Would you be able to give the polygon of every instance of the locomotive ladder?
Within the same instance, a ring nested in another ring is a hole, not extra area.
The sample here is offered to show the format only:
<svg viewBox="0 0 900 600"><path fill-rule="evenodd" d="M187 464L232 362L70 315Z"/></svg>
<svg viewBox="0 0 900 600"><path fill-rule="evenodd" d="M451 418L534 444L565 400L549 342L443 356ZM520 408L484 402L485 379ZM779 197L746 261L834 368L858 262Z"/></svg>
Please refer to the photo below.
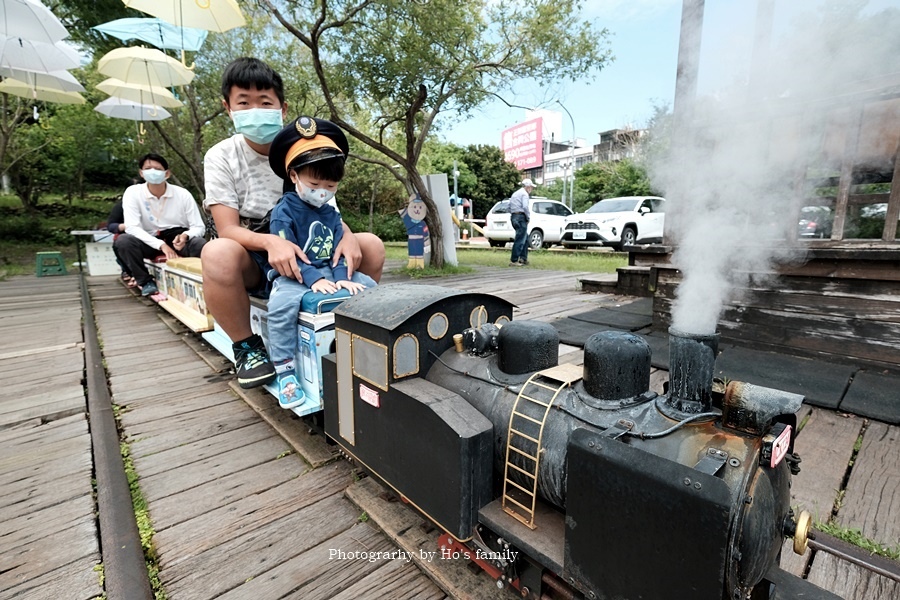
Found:
<svg viewBox="0 0 900 600"><path fill-rule="evenodd" d="M581 377L581 368L574 365L562 365L534 373L525 383L517 397L510 416L507 440L503 486L502 507L505 512L530 528L535 529L534 525L541 443L544 427L550 408L560 392ZM518 464L513 464L510 458L518 458ZM513 480L512 475L518 475L519 483Z"/></svg>

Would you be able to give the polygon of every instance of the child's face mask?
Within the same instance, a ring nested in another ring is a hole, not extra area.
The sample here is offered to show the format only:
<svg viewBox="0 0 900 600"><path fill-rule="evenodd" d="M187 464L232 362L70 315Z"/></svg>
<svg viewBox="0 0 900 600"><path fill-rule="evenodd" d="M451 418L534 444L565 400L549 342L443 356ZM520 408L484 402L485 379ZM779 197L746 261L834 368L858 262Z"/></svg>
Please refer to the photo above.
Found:
<svg viewBox="0 0 900 600"><path fill-rule="evenodd" d="M283 126L282 109L273 109L251 108L246 110L232 111L231 115L236 131L252 142L259 144L270 144Z"/></svg>
<svg viewBox="0 0 900 600"><path fill-rule="evenodd" d="M296 191L299 197L305 202L316 208L320 207L327 203L335 195L334 191L323 188L314 189L306 186L297 178L295 186Z"/></svg>

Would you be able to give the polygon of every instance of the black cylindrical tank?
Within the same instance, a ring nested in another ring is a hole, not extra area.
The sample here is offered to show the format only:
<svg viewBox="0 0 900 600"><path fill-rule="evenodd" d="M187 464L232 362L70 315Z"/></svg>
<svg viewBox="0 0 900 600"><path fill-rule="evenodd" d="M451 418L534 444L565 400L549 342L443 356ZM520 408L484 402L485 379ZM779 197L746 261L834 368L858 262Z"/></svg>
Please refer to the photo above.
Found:
<svg viewBox="0 0 900 600"><path fill-rule="evenodd" d="M542 370L558 364L559 344L559 335L556 329L548 323L533 321L513 321L505 324L500 330L499 337L499 365L502 371L511 374L520 374Z"/></svg>
<svg viewBox="0 0 900 600"><path fill-rule="evenodd" d="M715 362L718 346L718 334L691 334L669 327L669 343L670 383L668 404L677 410L686 413L701 413L710 411L712 400L712 387Z"/></svg>
<svg viewBox="0 0 900 600"><path fill-rule="evenodd" d="M595 334L588 338L584 347L583 381L585 390L589 395L602 400L617 400L639 396L649 389L649 382L651 366L651 356L650 347L644 339L629 332L614 332L610 331Z"/></svg>

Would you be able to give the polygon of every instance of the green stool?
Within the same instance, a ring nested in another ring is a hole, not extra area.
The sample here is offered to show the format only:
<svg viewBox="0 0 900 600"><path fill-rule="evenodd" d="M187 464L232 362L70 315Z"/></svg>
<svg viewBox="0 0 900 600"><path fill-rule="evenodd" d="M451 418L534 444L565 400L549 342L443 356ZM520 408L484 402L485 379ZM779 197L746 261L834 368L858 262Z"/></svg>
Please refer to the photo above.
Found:
<svg viewBox="0 0 900 600"><path fill-rule="evenodd" d="M37 252L36 274L39 278L48 275L66 275L67 273L63 257L60 252Z"/></svg>

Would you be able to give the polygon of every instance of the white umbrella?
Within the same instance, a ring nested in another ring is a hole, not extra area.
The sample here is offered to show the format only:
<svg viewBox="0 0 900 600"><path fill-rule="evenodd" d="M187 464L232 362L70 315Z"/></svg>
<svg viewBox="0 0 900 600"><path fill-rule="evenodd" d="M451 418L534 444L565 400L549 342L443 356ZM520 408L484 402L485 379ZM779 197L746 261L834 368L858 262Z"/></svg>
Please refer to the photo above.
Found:
<svg viewBox="0 0 900 600"><path fill-rule="evenodd" d="M159 106L142 104L121 98L117 97L110 97L98 104L94 110L109 117L125 119L137 121L158 121L168 118L172 115L163 108Z"/></svg>
<svg viewBox="0 0 900 600"><path fill-rule="evenodd" d="M53 89L31 86L23 82L12 79L5 79L0 85L0 93L6 93L25 98L49 102L71 104L83 104L87 101L77 92L62 91L57 89Z"/></svg>
<svg viewBox="0 0 900 600"><path fill-rule="evenodd" d="M85 92L85 88L81 85L79 81L67 71L63 70L46 73L17 69L6 67L0 67L0 77L14 79L25 83L34 87L40 87L56 89L63 91Z"/></svg>
<svg viewBox="0 0 900 600"><path fill-rule="evenodd" d="M52 44L32 41L24 38L5 36L0 36L0 67L5 67L46 73L73 68L80 66L80 57L74 49L62 42Z"/></svg>
<svg viewBox="0 0 900 600"><path fill-rule="evenodd" d="M246 21L237 3L233 0L123 0L125 5L156 17L180 27L188 27L220 32L245 25Z"/></svg>
<svg viewBox="0 0 900 600"><path fill-rule="evenodd" d="M111 50L98 61L98 71L105 75L125 82L164 87L186 85L192 81L194 74L175 59L168 56L159 50L139 47L127 47Z"/></svg>
<svg viewBox="0 0 900 600"><path fill-rule="evenodd" d="M182 106L181 102L175 98L173 94L164 88L134 83L128 83L111 77L97 85L97 89L110 95L142 104L173 108Z"/></svg>
<svg viewBox="0 0 900 600"><path fill-rule="evenodd" d="M68 36L68 33L57 17L47 8L37 0L0 0L0 35L19 37L34 41L52 44Z"/></svg>

